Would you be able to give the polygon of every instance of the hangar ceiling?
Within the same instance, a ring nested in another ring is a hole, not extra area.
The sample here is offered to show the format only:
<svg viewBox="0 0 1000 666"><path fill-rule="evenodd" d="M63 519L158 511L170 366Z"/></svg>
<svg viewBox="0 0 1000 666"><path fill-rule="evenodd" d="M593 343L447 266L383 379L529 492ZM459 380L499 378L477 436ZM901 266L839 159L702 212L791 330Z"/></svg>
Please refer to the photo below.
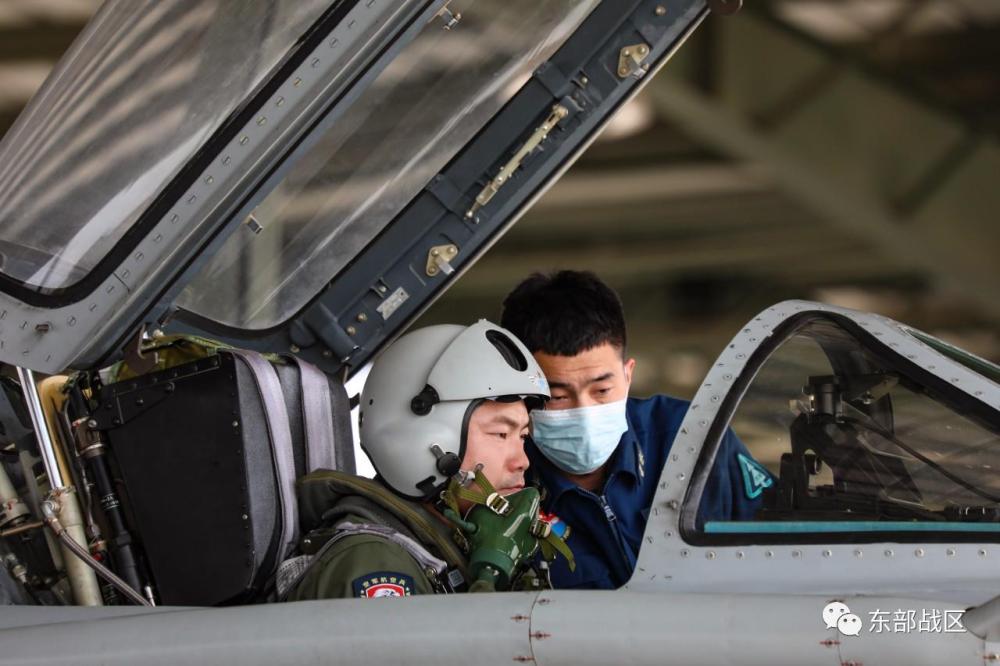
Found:
<svg viewBox="0 0 1000 666"><path fill-rule="evenodd" d="M425 323L497 316L502 295L528 272L564 267L594 269L622 292L629 318L634 352L640 359L637 391L668 390L686 396L696 388L703 371L745 320L777 299L808 298L881 312L947 338L992 360L1000 359L1000 233L993 219L1000 208L1000 148L1000 4L991 0L750 0L742 12L731 18L711 17L679 55L631 102L580 160L495 247L424 316ZM96 0L4 0L0 5L0 136L5 131L99 4Z"/></svg>

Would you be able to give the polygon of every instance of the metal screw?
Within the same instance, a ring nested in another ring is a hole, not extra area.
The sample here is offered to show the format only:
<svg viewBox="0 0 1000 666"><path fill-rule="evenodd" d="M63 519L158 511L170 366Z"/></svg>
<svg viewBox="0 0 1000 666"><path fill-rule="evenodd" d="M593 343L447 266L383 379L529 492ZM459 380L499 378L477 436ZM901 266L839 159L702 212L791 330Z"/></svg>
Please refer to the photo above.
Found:
<svg viewBox="0 0 1000 666"><path fill-rule="evenodd" d="M366 313L363 312L358 314L356 318L358 322L366 322L368 318Z"/></svg>
<svg viewBox="0 0 1000 666"><path fill-rule="evenodd" d="M919 558L924 556L925 552L923 548L917 548L914 552L915 556Z"/></svg>
<svg viewBox="0 0 1000 666"><path fill-rule="evenodd" d="M706 554L706 558L710 560L714 560L716 557L716 553L713 551L708 551Z"/></svg>
<svg viewBox="0 0 1000 666"><path fill-rule="evenodd" d="M346 333L350 336L352 336L356 334L356 328L353 326L348 326L346 329Z"/></svg>
<svg viewBox="0 0 1000 666"><path fill-rule="evenodd" d="M301 351L299 346L293 344L293 345L290 346L290 351L293 353L298 353Z"/></svg>
<svg viewBox="0 0 1000 666"><path fill-rule="evenodd" d="M946 554L950 557L955 557L956 553L957 552L955 548L949 548L946 550Z"/></svg>
<svg viewBox="0 0 1000 666"><path fill-rule="evenodd" d="M666 15L667 12L666 8L662 5L660 5L655 8L655 12L654 12L656 16L662 16Z"/></svg>
<svg viewBox="0 0 1000 666"><path fill-rule="evenodd" d="M232 423L232 427L236 428L239 427L239 422L236 420L235 419Z"/></svg>
<svg viewBox="0 0 1000 666"><path fill-rule="evenodd" d="M893 557L894 553L892 549L886 549L883 554L887 557Z"/></svg>
<svg viewBox="0 0 1000 666"><path fill-rule="evenodd" d="M863 552L861 549L857 549L854 551L854 555L859 558L863 558Z"/></svg>
<svg viewBox="0 0 1000 666"><path fill-rule="evenodd" d="M387 287L383 285L379 285L378 287L378 291L383 294L387 292Z"/></svg>
<svg viewBox="0 0 1000 666"><path fill-rule="evenodd" d="M580 79L580 85L585 86L589 84L589 78L586 76L581 76Z"/></svg>

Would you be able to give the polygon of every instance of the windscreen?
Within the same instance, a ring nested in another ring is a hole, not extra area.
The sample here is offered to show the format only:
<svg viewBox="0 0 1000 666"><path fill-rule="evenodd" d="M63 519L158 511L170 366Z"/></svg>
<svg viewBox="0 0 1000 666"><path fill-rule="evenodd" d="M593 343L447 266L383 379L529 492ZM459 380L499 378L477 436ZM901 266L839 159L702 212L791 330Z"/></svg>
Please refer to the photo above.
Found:
<svg viewBox="0 0 1000 666"><path fill-rule="evenodd" d="M0 144L0 272L40 291L69 287L87 275L126 233L150 203L331 4L330 0L270 0L261 3L242 0L159 0L153 3L112 0L105 3Z"/></svg>
<svg viewBox="0 0 1000 666"><path fill-rule="evenodd" d="M400 212L513 95L537 67L563 43L598 2L591 0L454 0L448 9L462 18L449 28L441 18L428 23L421 32L274 189L185 291L177 304L186 310L235 328L260 330L279 325L298 312Z"/></svg>
<svg viewBox="0 0 1000 666"><path fill-rule="evenodd" d="M746 494L758 503L754 515L738 522L725 515L710 516L703 529L716 533L812 533L890 531L952 531L1000 534L1000 429L995 412L986 417L966 395L934 386L895 356L876 351L860 337L830 320L818 320L802 327L769 356L757 372L729 425L746 447Z"/></svg>

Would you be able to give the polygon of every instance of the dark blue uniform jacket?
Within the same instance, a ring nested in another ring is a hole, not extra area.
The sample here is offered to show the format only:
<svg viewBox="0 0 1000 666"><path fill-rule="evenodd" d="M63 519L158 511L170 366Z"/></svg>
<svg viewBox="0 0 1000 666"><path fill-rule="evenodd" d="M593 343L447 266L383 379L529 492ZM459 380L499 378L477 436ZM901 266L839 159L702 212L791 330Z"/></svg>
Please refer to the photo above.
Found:
<svg viewBox="0 0 1000 666"><path fill-rule="evenodd" d="M646 399L628 398L626 414L629 427L608 462L608 472L601 494L586 491L564 478L547 458L529 441L526 448L531 464L529 476L548 490L542 508L556 515L573 529L568 543L576 558L576 571L571 573L563 558L557 558L551 567L554 588L616 588L628 581L634 568L659 477L688 407L688 401L664 395L657 395ZM746 465L755 465L744 446L729 429L720 448L699 509L698 520L750 520L761 503L759 482L755 488Z"/></svg>

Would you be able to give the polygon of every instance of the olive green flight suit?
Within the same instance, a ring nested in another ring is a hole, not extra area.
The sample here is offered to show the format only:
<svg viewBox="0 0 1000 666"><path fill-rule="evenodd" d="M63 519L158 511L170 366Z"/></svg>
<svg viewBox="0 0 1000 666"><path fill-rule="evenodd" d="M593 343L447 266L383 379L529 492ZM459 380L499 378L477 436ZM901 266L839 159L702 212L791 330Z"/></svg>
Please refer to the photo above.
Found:
<svg viewBox="0 0 1000 666"><path fill-rule="evenodd" d="M303 552L316 555L286 596L286 600L390 596L406 596L444 591L450 576L453 583L459 574L467 581L466 558L455 539L457 529L443 522L421 504L403 499L376 481L329 470L319 470L297 480L297 492L301 522L307 532L302 541ZM422 551L432 559L418 562ZM420 544L416 549L407 539ZM437 567L429 564L437 559Z"/></svg>

